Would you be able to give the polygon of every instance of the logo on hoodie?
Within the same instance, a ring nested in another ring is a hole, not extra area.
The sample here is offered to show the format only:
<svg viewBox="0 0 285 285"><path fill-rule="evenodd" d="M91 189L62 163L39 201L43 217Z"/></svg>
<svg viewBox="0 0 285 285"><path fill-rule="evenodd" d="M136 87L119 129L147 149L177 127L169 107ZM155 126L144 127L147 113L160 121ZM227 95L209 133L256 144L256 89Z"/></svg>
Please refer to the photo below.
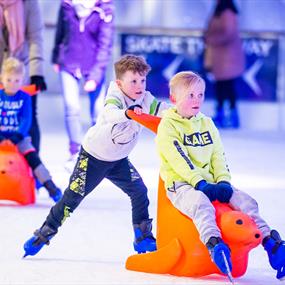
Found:
<svg viewBox="0 0 285 285"><path fill-rule="evenodd" d="M189 146L197 147L198 146L205 146L211 144L213 144L213 140L212 139L209 131L208 131L201 133L197 132L189 135L185 135L184 133L184 137L183 141L184 145Z"/></svg>

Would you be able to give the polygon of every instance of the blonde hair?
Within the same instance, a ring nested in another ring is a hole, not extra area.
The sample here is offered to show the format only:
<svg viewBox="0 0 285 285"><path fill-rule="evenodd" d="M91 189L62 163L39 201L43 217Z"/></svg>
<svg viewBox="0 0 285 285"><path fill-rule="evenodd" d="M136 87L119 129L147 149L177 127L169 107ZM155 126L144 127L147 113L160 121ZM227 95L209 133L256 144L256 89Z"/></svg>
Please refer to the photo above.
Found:
<svg viewBox="0 0 285 285"><path fill-rule="evenodd" d="M183 88L190 88L198 84L203 86L204 90L205 88L205 82L203 78L199 75L191 71L183 71L174 75L171 79L169 83L170 92L171 96L175 96L174 100L177 100L177 96L180 94L179 89Z"/></svg>
<svg viewBox="0 0 285 285"><path fill-rule="evenodd" d="M13 57L6 58L3 62L1 73L15 73L24 75L25 71L25 67L23 63L19 60Z"/></svg>
<svg viewBox="0 0 285 285"><path fill-rule="evenodd" d="M151 67L150 67L142 56L138 56L130 54L127 54L123 56L114 64L116 79L122 79L122 77L127 71L131 71L135 73L139 73L141 75L147 75L151 69Z"/></svg>

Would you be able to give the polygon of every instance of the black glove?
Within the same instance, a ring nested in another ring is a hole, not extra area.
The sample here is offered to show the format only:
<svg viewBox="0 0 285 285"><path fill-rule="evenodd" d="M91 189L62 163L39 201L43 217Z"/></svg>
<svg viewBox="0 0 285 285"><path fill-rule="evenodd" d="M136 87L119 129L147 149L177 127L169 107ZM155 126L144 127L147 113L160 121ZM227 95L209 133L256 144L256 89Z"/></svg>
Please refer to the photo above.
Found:
<svg viewBox="0 0 285 285"><path fill-rule="evenodd" d="M217 185L217 189L216 196L218 201L222 203L229 203L229 202L231 198L233 193L233 189L230 183L225 181L219 181Z"/></svg>
<svg viewBox="0 0 285 285"><path fill-rule="evenodd" d="M125 112L125 115L128 119L132 119L127 115L127 111L130 110L135 111L133 110L137 107L142 109L142 106L137 104L135 105L133 105L127 108Z"/></svg>
<svg viewBox="0 0 285 285"><path fill-rule="evenodd" d="M30 80L31 84L35 84L36 86L36 90L39 91L37 90L43 91L47 90L47 86L45 82L44 77L39 75L33 75L35 76L31 76Z"/></svg>
<svg viewBox="0 0 285 285"><path fill-rule="evenodd" d="M9 137L9 139L12 143L16 145L17 144L24 138L22 134L18 133L17 133L13 134L13 135Z"/></svg>
<svg viewBox="0 0 285 285"><path fill-rule="evenodd" d="M206 180L201 180L196 184L195 189L200 191L204 193L209 199L211 202L216 200L217 199L216 195L216 191L217 185L215 184L207 183Z"/></svg>

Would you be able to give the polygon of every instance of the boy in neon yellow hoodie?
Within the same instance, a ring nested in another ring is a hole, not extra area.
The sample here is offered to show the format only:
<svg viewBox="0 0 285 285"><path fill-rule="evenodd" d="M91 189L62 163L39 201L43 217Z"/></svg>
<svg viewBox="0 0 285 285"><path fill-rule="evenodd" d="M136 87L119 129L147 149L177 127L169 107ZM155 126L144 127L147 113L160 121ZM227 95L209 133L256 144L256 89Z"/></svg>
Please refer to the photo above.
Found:
<svg viewBox="0 0 285 285"><path fill-rule="evenodd" d="M222 203L229 203L233 209L240 210L247 214L253 219L263 235L263 245L268 254L271 266L276 270L278 279L284 277L285 261L285 242L281 240L280 236L276 230L271 230L267 224L259 215L257 202L247 194L233 187L230 182L231 176L226 161L222 144L219 133L212 120L212 119L199 112L204 100L205 82L199 75L189 71L177 73L170 81L170 95L176 106L165 111L158 129L156 140L157 148L160 156L161 164L160 174L165 183L168 198L178 210L192 219L200 235L200 239L207 247L213 261L223 273L228 274L232 269L229 247L223 241L215 219L215 209L211 202L217 200Z"/></svg>

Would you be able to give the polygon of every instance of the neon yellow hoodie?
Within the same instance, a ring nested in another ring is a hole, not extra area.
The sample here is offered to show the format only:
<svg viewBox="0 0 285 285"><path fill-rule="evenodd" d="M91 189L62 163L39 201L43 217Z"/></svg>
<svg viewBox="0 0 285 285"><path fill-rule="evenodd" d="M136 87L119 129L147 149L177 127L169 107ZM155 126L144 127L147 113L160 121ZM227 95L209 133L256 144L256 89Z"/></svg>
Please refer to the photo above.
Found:
<svg viewBox="0 0 285 285"><path fill-rule="evenodd" d="M156 139L155 139L161 162L160 174L165 183L166 187L171 187L174 181L185 182L194 187L200 180L204 179L208 182L230 181L231 177L227 165L222 144L219 133L212 120L203 114L199 113L190 119L183 118L177 113L175 108L171 108L163 112L163 117L159 125Z"/></svg>

